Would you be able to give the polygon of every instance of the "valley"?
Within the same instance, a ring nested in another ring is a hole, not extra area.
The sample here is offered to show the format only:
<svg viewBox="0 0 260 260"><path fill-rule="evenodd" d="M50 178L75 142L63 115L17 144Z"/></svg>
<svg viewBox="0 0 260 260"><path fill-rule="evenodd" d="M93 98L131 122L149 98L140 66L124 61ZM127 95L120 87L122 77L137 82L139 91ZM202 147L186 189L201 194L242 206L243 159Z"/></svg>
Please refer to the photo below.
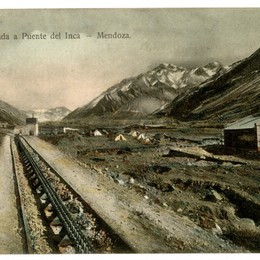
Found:
<svg viewBox="0 0 260 260"><path fill-rule="evenodd" d="M70 133L63 135L40 137L46 141L53 144L60 150L72 158L79 166L84 167L87 171L91 168L92 172L109 185L111 181L121 189L120 194L114 194L122 199L119 203L128 204L127 196L133 193L141 197L144 202L152 207L157 207L157 211L160 216L156 221L164 218L164 211L171 215L177 215L183 223L187 220L207 233L221 239L227 245L237 246L244 252L259 252L260 224L259 213L260 207L258 191L260 176L259 152L252 153L250 159L240 152L231 154L223 146L222 130L211 128L189 128L185 127L173 128L126 127L105 129L96 127L103 136L95 136L85 132L84 134ZM191 250L188 240L174 241L178 248L173 249L173 253L179 250L186 252ZM153 219L138 209L138 220L149 226L153 226ZM119 132L127 140L114 141ZM167 235L165 243L173 242L175 238ZM205 252L214 252L216 248L209 249ZM162 231L157 230L159 236L163 236ZM198 252L196 246L191 252ZM141 236L143 231L137 230ZM205 246L209 242L205 238ZM135 210L135 204L130 206ZM92 134L96 128L92 128ZM137 216L130 216L131 219Z"/></svg>
<svg viewBox="0 0 260 260"><path fill-rule="evenodd" d="M35 242L35 230L41 229L40 240L27 252L53 253L116 253L237 253L260 252L260 196L259 192L260 172L259 93L260 73L260 51L258 48L252 55L228 66L213 62L201 67L186 68L168 63L163 63L152 69L135 76L124 79L112 86L88 103L71 111L63 106L51 108L25 110L21 111L0 100L0 139L4 164L2 174L8 173L8 179L16 186L1 195L11 197L13 207L15 198L17 209L13 216L20 216L23 205L19 204L20 198L29 198L34 210L33 218L28 212L24 214L33 227L26 236ZM28 229L20 221L14 228L21 230L17 239L23 242L18 251L24 250L27 243L23 233ZM25 192L18 196L17 192L20 188Z"/></svg>

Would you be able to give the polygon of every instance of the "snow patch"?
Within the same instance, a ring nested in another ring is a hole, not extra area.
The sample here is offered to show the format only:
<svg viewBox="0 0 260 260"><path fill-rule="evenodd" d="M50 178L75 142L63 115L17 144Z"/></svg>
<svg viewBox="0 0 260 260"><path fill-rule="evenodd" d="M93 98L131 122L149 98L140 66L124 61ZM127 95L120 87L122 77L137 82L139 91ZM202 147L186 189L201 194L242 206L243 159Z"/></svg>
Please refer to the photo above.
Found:
<svg viewBox="0 0 260 260"><path fill-rule="evenodd" d="M125 85L121 88L121 91L125 92L129 90L130 88L130 86L132 82L129 83Z"/></svg>

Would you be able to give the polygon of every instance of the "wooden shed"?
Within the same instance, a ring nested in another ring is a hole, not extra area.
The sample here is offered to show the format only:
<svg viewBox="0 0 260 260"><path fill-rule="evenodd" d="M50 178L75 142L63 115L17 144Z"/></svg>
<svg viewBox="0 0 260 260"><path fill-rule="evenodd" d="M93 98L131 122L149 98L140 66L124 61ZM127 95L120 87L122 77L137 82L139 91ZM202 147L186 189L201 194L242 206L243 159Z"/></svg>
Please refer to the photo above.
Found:
<svg viewBox="0 0 260 260"><path fill-rule="evenodd" d="M248 149L256 150L260 152L260 117L246 117L228 126L224 129L224 145L227 147L235 148Z"/></svg>

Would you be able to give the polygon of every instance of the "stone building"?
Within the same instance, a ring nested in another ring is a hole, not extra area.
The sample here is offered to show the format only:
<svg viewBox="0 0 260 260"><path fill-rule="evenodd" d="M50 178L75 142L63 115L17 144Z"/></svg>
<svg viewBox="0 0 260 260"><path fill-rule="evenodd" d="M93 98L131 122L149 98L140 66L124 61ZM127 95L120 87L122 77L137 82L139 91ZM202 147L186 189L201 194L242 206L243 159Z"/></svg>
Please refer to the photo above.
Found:
<svg viewBox="0 0 260 260"><path fill-rule="evenodd" d="M34 117L30 117L32 118L26 118L26 125L20 126L16 126L15 129L15 134L28 135L33 135L38 136L39 130L38 123L38 119Z"/></svg>
<svg viewBox="0 0 260 260"><path fill-rule="evenodd" d="M38 136L38 119L33 117L31 118L26 118L26 134Z"/></svg>

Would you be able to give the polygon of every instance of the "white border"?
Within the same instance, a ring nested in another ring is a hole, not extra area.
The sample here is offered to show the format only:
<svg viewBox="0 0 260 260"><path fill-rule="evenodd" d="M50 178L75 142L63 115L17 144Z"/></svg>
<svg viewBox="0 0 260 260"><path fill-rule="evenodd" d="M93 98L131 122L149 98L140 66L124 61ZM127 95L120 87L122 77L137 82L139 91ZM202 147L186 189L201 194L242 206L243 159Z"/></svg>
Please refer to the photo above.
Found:
<svg viewBox="0 0 260 260"><path fill-rule="evenodd" d="M0 9L39 9L76 8L260 8L260 0L126 0L128 1L120 0L59 0L9 0L0 2ZM248 257L251 259L258 259L260 254L254 254L250 253L251 254L184 254L147 254L131 255L133 254L125 255L103 255L76 255L78 259L99 259L119 259L132 259L133 257L139 259L149 259L151 260L160 258L163 259L198 259L202 260L211 258L212 259L219 259L220 256L223 259L244 259ZM2 259L9 259L13 260L18 258L22 260L35 259L71 259L76 256L52 255L10 255L1 255Z"/></svg>
<svg viewBox="0 0 260 260"><path fill-rule="evenodd" d="M241 7L247 8L251 7L252 8L260 7L260 1L256 0L191 0L130 0L126 1L120 0L93 0L89 1L83 0L69 0L71 1L61 0L10 0L6 1L0 1L0 8L5 9L13 9L54 8L229 8L227 7L243 8Z"/></svg>

